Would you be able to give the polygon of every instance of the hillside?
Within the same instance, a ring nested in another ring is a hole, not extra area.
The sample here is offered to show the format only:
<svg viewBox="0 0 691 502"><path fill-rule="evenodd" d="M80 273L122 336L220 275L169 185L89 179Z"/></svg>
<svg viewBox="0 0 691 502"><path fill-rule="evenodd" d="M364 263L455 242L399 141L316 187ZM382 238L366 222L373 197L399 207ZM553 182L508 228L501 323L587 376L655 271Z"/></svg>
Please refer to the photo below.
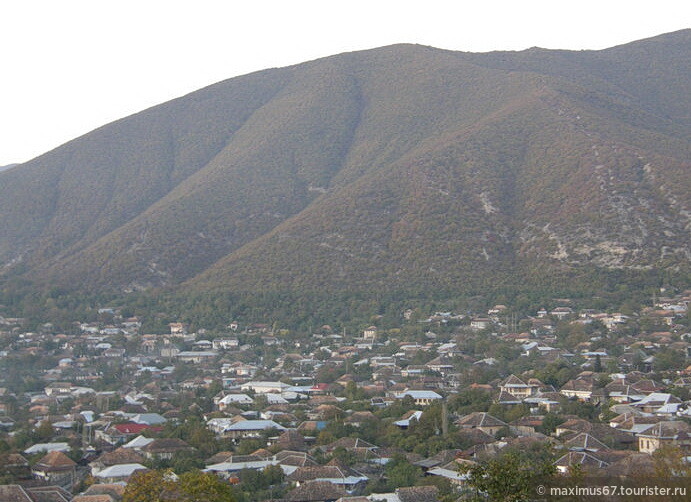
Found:
<svg viewBox="0 0 691 502"><path fill-rule="evenodd" d="M688 266L691 254L691 29L600 51L552 51L534 48L523 52L463 53L412 45L399 45L335 56L290 67L263 71L225 81L105 126L14 169L0 173L0 263L5 277L23 277L38 284L93 291L131 291L176 284L193 291L291 290L296 291L456 288L516 281L528 276L556 276L583 268L646 270Z"/></svg>

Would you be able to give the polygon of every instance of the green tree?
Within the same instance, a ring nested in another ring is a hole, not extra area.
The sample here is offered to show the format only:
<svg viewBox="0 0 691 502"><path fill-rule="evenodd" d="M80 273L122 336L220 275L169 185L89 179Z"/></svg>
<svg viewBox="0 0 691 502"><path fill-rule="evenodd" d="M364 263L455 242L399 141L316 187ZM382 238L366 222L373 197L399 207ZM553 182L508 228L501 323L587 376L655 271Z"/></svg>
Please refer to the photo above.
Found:
<svg viewBox="0 0 691 502"><path fill-rule="evenodd" d="M223 481L213 474L194 470L182 474L177 481L173 481L169 471L157 470L135 472L126 487L122 502L160 502L171 500L178 502L236 502L238 498L232 486Z"/></svg>
<svg viewBox="0 0 691 502"><path fill-rule="evenodd" d="M159 502L161 499L161 493L165 490L169 490L174 488L174 483L166 477L166 472L159 470L152 470L148 471L138 471L133 474L126 486L123 497L122 502Z"/></svg>
<svg viewBox="0 0 691 502"><path fill-rule="evenodd" d="M34 437L36 441L41 442L47 442L52 438L54 434L54 430L52 424L47 420L43 420L34 432Z"/></svg>
<svg viewBox="0 0 691 502"><path fill-rule="evenodd" d="M593 367L593 371L596 373L600 373L603 369L601 360L601 356L597 353Z"/></svg>
<svg viewBox="0 0 691 502"><path fill-rule="evenodd" d="M183 495L184 502L237 502L237 497L232 487L212 473L205 473L198 470L192 470L181 475L177 484L177 488Z"/></svg>
<svg viewBox="0 0 691 502"><path fill-rule="evenodd" d="M562 424L565 420L554 413L550 412L545 414L542 423L538 431L544 433L542 434L550 435L554 433L558 425Z"/></svg>
<svg viewBox="0 0 691 502"><path fill-rule="evenodd" d="M555 469L551 461L539 459L532 459L528 456L510 452L481 464L461 466L461 472L468 474L468 484L479 492L487 495L489 502L520 502L534 499L536 494L535 489L536 485L545 483L554 475Z"/></svg>
<svg viewBox="0 0 691 502"><path fill-rule="evenodd" d="M420 469L414 466L407 461L405 457L401 455L396 455L385 466L385 475L387 479L387 485L392 492L395 488L413 486L422 476Z"/></svg>
<svg viewBox="0 0 691 502"><path fill-rule="evenodd" d="M659 371L678 370L683 368L685 364L685 358L683 352L673 349L665 348L655 353L653 366L655 371Z"/></svg>

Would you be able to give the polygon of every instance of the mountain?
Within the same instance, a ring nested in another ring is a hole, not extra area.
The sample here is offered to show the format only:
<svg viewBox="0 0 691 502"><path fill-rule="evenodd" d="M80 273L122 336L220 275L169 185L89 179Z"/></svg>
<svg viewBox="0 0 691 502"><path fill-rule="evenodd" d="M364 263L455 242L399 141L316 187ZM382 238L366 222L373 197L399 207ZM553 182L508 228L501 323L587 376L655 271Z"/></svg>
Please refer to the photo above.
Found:
<svg viewBox="0 0 691 502"><path fill-rule="evenodd" d="M230 79L100 128L16 168L0 173L0 263L5 277L22 277L39 285L91 291L135 291L164 285L191 291L317 291L389 289L445 289L564 276L580 270L640 270L688 267L691 255L691 30L685 30L600 51L556 51L535 48L520 52L462 53L415 45L398 45L345 54Z"/></svg>
<svg viewBox="0 0 691 502"><path fill-rule="evenodd" d="M0 171L3 171L9 169L18 165L19 164L13 163L15 164L4 165L6 166L0 166Z"/></svg>

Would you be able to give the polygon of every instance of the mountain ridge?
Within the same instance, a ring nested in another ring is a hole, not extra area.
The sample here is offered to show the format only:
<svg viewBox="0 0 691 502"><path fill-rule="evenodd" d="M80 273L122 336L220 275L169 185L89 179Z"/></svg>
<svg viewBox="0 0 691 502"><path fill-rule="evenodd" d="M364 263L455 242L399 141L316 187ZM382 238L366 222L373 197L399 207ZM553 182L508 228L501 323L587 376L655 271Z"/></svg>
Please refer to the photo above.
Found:
<svg viewBox="0 0 691 502"><path fill-rule="evenodd" d="M577 267L629 268L680 267L689 263L689 176L691 104L680 98L691 86L691 29L598 51L564 51L534 50L475 54L404 44L336 55L284 68L265 70L219 83L104 126L0 176L0 260L5 277L22 276L38 283L88 290L135 290L178 285L194 290L355 289L378 287L458 287L519 277L543 263L545 273ZM651 81L660 62L664 62L666 73Z"/></svg>

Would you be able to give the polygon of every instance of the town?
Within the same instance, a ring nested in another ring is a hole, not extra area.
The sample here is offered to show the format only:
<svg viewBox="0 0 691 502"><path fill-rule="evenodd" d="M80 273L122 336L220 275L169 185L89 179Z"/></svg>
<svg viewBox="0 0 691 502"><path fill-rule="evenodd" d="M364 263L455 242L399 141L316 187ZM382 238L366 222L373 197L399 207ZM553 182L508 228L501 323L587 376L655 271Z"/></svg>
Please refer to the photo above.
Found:
<svg viewBox="0 0 691 502"><path fill-rule="evenodd" d="M144 333L141 319L114 307L98 307L97 320L74 319L70 333L45 323L28 332L23 318L0 317L0 500L34 501L113 502L136 500L137 491L153 487L170 493L168 500L185 500L185 479L208 479L229 497L217 500L353 501L376 500L398 501L457 500L489 491L473 482L477 467L497 459L527 456L555 477L587 474L623 480L662 472L688 480L691 451L691 329L688 310L691 291L661 292L647 305L631 305L620 311L590 307L587 300L558 299L525 317L506 304L478 312L423 312L413 305L401 313L397 326L381 326L377 315L355 332L324 325L302 334L269 320L262 324L230 318L224 330L191 329L185 322L170 322L167 334Z"/></svg>

